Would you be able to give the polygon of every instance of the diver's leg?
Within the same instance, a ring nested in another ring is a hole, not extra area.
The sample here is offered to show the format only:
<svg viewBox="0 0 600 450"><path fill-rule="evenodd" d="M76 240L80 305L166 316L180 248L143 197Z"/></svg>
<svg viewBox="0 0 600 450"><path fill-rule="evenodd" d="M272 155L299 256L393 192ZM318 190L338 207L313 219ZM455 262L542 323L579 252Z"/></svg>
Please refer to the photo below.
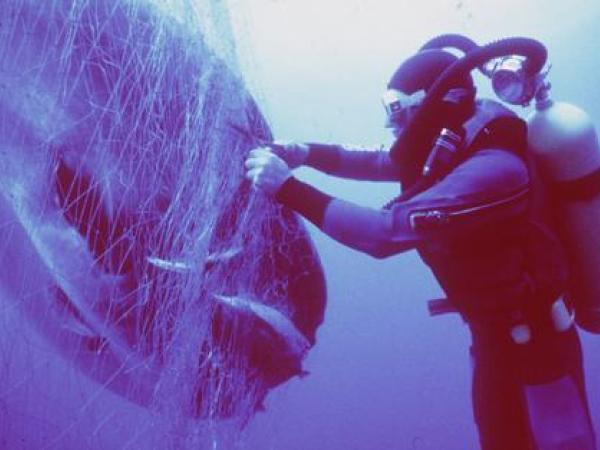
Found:
<svg viewBox="0 0 600 450"><path fill-rule="evenodd" d="M479 434L481 450L531 450L535 448L532 444L530 436L527 417L520 384L515 371L515 356L508 332L500 330L496 331L480 329L476 330L472 327L473 339L472 354L474 361L473 381L472 390L474 414Z"/></svg>
<svg viewBox="0 0 600 450"><path fill-rule="evenodd" d="M525 399L532 434L539 450L595 450L595 437L586 398L581 348L577 331L574 326L562 333L551 330L542 331L528 344L519 348Z"/></svg>
<svg viewBox="0 0 600 450"><path fill-rule="evenodd" d="M500 333L479 327L473 334L473 354L475 361L473 385L473 399L475 416L480 436L482 450L514 449L519 450L596 450L595 437L586 399L581 349L578 334L574 327L562 332L536 327L528 344L515 344L509 337L509 332Z"/></svg>

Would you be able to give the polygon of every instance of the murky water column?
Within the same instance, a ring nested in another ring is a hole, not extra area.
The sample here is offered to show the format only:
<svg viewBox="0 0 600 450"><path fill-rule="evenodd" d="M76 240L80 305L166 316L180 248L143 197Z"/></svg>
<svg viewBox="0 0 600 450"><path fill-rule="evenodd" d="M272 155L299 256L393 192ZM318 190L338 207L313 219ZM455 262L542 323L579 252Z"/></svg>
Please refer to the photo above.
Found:
<svg viewBox="0 0 600 450"><path fill-rule="evenodd" d="M323 319L325 288L319 260L298 217L251 190L243 178L243 159L250 148L271 138L268 126L235 69L233 37L223 22L227 17L219 2L159 2L103 0L1 0L0 50L0 447L15 449L96 449L241 448L240 431L260 408L269 390L302 372L302 360L315 341L315 331Z"/></svg>

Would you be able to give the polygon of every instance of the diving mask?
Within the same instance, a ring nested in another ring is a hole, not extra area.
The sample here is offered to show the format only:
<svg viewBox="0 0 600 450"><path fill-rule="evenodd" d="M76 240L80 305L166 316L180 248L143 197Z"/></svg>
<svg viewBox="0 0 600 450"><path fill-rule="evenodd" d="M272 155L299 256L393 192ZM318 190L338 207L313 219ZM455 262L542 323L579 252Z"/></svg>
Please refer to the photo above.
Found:
<svg viewBox="0 0 600 450"><path fill-rule="evenodd" d="M397 130L403 129L408 123L410 119L425 97L425 90L420 90L408 95L396 89L389 89L382 95L382 100L386 113L387 118L385 126Z"/></svg>

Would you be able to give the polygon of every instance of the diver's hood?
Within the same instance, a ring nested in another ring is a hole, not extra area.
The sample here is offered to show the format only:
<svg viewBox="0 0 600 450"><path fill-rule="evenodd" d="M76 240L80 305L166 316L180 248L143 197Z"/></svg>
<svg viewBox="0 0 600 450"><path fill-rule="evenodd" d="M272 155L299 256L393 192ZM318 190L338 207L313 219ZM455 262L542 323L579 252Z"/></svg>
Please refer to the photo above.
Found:
<svg viewBox="0 0 600 450"><path fill-rule="evenodd" d="M394 157L399 171L402 190L405 191L414 185L422 175L424 165L431 151L433 143L443 128L447 128L462 136L464 132L462 125L475 113L475 91L462 88L458 88L449 91L444 100L436 105L436 113L429 115L430 119L426 121L412 134L402 147L397 149Z"/></svg>
<svg viewBox="0 0 600 450"><path fill-rule="evenodd" d="M475 90L472 76L468 73L463 76L453 79L449 90L445 94L441 101L435 104L435 113L430 115L426 121L422 121L416 131L410 134L410 139L400 148L395 148L392 156L399 169L403 191L413 185L420 175L431 148L433 142L443 128L457 129L474 113ZM452 66L458 61L458 57L448 51L437 48L421 50L406 60L399 66L390 79L387 87L409 95L422 90L427 93L448 68Z"/></svg>

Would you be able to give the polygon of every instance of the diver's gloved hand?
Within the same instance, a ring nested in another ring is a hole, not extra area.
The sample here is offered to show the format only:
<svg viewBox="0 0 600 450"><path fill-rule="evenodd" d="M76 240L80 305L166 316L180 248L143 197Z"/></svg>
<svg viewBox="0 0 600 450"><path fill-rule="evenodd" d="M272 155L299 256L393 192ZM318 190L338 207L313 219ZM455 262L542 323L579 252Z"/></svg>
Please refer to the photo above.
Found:
<svg viewBox="0 0 600 450"><path fill-rule="evenodd" d="M304 164L307 159L309 152L309 147L306 143L287 142L289 143L279 142L275 142L268 147L287 164L290 169L296 168Z"/></svg>
<svg viewBox="0 0 600 450"><path fill-rule="evenodd" d="M254 187L259 189L270 195L275 195L286 180L292 176L291 171L285 161L278 156L268 147L259 147L250 151L249 155L245 161L246 173L246 178L250 180Z"/></svg>

